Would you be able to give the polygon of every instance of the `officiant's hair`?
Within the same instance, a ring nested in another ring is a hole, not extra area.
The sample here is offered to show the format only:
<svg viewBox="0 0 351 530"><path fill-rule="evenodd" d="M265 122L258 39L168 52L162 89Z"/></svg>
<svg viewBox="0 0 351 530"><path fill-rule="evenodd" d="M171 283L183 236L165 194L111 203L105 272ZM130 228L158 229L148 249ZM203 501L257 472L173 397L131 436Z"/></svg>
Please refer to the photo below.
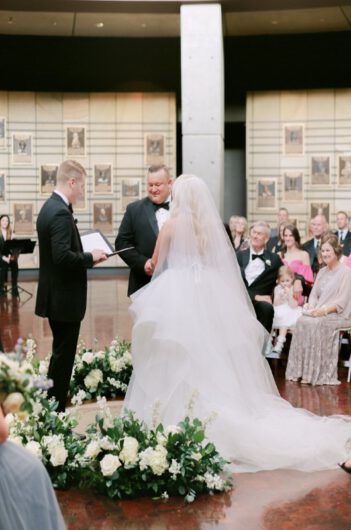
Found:
<svg viewBox="0 0 351 530"><path fill-rule="evenodd" d="M151 174L156 173L162 170L166 173L167 177L170 178L170 172L169 168L165 165L164 164L161 164L157 165L151 165L148 169L148 174Z"/></svg>
<svg viewBox="0 0 351 530"><path fill-rule="evenodd" d="M74 160L69 159L61 163L58 169L57 176L57 182L62 184L66 183L69 179L74 178L80 181L84 177L86 173L84 167L78 162Z"/></svg>

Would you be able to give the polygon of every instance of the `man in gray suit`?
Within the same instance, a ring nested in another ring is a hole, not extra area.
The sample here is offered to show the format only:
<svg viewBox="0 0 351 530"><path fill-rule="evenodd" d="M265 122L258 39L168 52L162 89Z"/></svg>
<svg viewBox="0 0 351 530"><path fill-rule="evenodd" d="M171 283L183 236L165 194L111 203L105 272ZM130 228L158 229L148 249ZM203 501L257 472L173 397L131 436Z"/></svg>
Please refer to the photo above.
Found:
<svg viewBox="0 0 351 530"><path fill-rule="evenodd" d="M66 160L60 165L57 175L57 187L49 199L45 202L38 215L37 226L40 259L39 268L39 280L35 312L39 316L48 318L53 336L52 354L48 372L48 377L53 380L54 385L49 391L49 397L55 397L59 404L57 411L64 411L70 382L81 322L85 315L87 292L87 269L108 258L102 250L94 250L90 253L83 250L78 230L74 219L72 206L84 191L85 177L85 170L79 163L72 160Z"/></svg>
<svg viewBox="0 0 351 530"><path fill-rule="evenodd" d="M164 164L157 166L151 166L148 171L147 180L148 196L141 200L136 201L128 205L120 226L118 235L115 242L115 249L120 252L120 256L130 268L130 272L128 290L128 296L149 282L153 273L153 268L151 259L155 246L158 234L164 223L169 218L169 204L172 181L168 169Z"/></svg>

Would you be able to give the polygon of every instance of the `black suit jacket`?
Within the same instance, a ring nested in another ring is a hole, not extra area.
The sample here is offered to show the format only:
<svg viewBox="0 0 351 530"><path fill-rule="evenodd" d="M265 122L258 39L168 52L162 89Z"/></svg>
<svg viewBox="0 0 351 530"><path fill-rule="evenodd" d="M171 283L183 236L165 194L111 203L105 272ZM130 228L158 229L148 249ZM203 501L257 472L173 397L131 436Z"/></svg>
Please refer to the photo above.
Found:
<svg viewBox="0 0 351 530"><path fill-rule="evenodd" d="M320 267L318 260L318 253L315 247L314 243L314 239L311 239L304 243L302 247L303 249L304 250L308 252L310 259L310 264L312 269L315 274L317 273Z"/></svg>
<svg viewBox="0 0 351 530"><path fill-rule="evenodd" d="M351 232L349 231L347 231L347 233L342 243L341 243L343 247L343 254L348 257L351 252ZM335 234L337 237L339 234L338 230Z"/></svg>
<svg viewBox="0 0 351 530"><path fill-rule="evenodd" d="M283 264L281 259L278 255L267 250L265 250L263 255L265 264L265 269L250 286L247 283L245 275L245 269L249 263L250 255L250 249L237 252L237 257L243 279L251 299L253 302L256 295L267 295L272 296L276 283L278 270Z"/></svg>
<svg viewBox="0 0 351 530"><path fill-rule="evenodd" d="M39 243L40 264L39 269L39 280L35 312L39 316L51 318L53 320L65 322L79 322L83 319L86 308L87 282L87 274L86 269L93 266L92 254L83 252L78 230L72 215L67 205L58 194L53 193L51 197L45 202L39 213L37 221L37 228Z"/></svg>
<svg viewBox="0 0 351 530"><path fill-rule="evenodd" d="M147 197L128 205L120 226L118 235L115 242L115 248L119 251L131 246L135 247L133 249L120 253L120 256L130 268L130 272L128 290L128 296L148 283L151 278L144 273L144 266L147 260L152 256L155 246L159 230L157 223L154 207L152 203Z"/></svg>

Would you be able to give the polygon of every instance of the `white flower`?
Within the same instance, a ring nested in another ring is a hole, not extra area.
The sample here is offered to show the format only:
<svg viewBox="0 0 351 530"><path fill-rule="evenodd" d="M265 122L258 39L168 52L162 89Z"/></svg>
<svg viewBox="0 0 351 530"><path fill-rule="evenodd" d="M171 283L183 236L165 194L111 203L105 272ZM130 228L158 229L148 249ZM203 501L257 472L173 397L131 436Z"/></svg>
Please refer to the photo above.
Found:
<svg viewBox="0 0 351 530"><path fill-rule="evenodd" d="M36 401L32 403L32 412L33 416L38 416L42 413L43 409L43 408L42 404L38 401Z"/></svg>
<svg viewBox="0 0 351 530"><path fill-rule="evenodd" d="M85 456L89 458L94 458L101 452L101 448L99 442L94 440L90 442L86 448L85 452Z"/></svg>
<svg viewBox="0 0 351 530"><path fill-rule="evenodd" d="M134 465L138 459L138 453L139 443L134 437L130 437L126 436L123 441L123 448L119 455L120 460L126 464L130 465Z"/></svg>
<svg viewBox="0 0 351 530"><path fill-rule="evenodd" d="M42 456L42 452L41 447L39 443L33 440L29 442L28 442L25 447L30 453L40 458Z"/></svg>
<svg viewBox="0 0 351 530"><path fill-rule="evenodd" d="M5 421L8 427L10 427L12 422L15 420L15 416L11 413L8 413L5 417Z"/></svg>
<svg viewBox="0 0 351 530"><path fill-rule="evenodd" d="M202 456L201 453L197 452L192 452L191 456L193 460L197 461L201 460Z"/></svg>
<svg viewBox="0 0 351 530"><path fill-rule="evenodd" d="M265 261L266 265L270 267L271 265L271 261L272 260L268 259L266 260Z"/></svg>
<svg viewBox="0 0 351 530"><path fill-rule="evenodd" d="M124 362L128 365L131 365L132 363L132 356L130 352L129 351L125 351L127 352L124 352L123 357Z"/></svg>
<svg viewBox="0 0 351 530"><path fill-rule="evenodd" d="M174 459L173 458L171 464L169 468L169 472L172 476L173 479L175 479L177 474L178 475L181 471L181 465Z"/></svg>
<svg viewBox="0 0 351 530"><path fill-rule="evenodd" d="M122 358L117 359L114 357L110 357L109 360L110 367L112 371L117 373L123 370L125 366L125 364Z"/></svg>
<svg viewBox="0 0 351 530"><path fill-rule="evenodd" d="M210 472L206 472L204 476L207 488L210 490L219 490L219 491L223 490L224 486L224 482L223 481L218 474L211 474Z"/></svg>
<svg viewBox="0 0 351 530"><path fill-rule="evenodd" d="M74 406L75 405L81 406L83 402L86 397L86 392L82 389L81 389L71 398L71 402Z"/></svg>
<svg viewBox="0 0 351 530"><path fill-rule="evenodd" d="M39 374L43 376L47 374L48 367L48 363L44 360L45 361L41 360L39 364Z"/></svg>
<svg viewBox="0 0 351 530"><path fill-rule="evenodd" d="M54 467L62 465L65 463L68 456L68 452L64 446L63 442L62 444L54 446L49 450L50 454L50 461Z"/></svg>
<svg viewBox="0 0 351 530"><path fill-rule="evenodd" d="M163 435L165 434L161 432L157 432L156 438L159 445L165 446L167 443L167 436Z"/></svg>
<svg viewBox="0 0 351 530"><path fill-rule="evenodd" d="M99 444L102 450L113 450L117 447L115 443L114 444L108 436L105 436L99 440Z"/></svg>
<svg viewBox="0 0 351 530"><path fill-rule="evenodd" d="M170 425L165 428L165 433L168 437L169 434L174 434L179 433L181 432L181 428L179 426L175 425Z"/></svg>
<svg viewBox="0 0 351 530"><path fill-rule="evenodd" d="M103 458L100 462L100 466L102 474L105 476L112 476L117 469L121 466L121 463L117 455L108 454L103 457Z"/></svg>
<svg viewBox="0 0 351 530"><path fill-rule="evenodd" d="M159 476L163 474L168 467L167 454L167 450L162 445L157 445L155 449L149 447L145 450L139 454L140 460L140 469L143 470L147 467L151 468L154 474Z"/></svg>
<svg viewBox="0 0 351 530"><path fill-rule="evenodd" d="M161 495L161 498L167 500L169 499L169 496L166 490L165 493L164 491Z"/></svg>
<svg viewBox="0 0 351 530"><path fill-rule="evenodd" d="M102 350L100 350L94 353L94 358L97 359L103 359L105 356L105 352Z"/></svg>
<svg viewBox="0 0 351 530"><path fill-rule="evenodd" d="M189 504L193 502L195 499L195 495L193 494L187 494L185 497L185 502L189 503Z"/></svg>
<svg viewBox="0 0 351 530"><path fill-rule="evenodd" d="M16 444L17 445L21 446L23 445L21 437L17 436L12 436L11 434L10 439L10 441Z"/></svg>
<svg viewBox="0 0 351 530"><path fill-rule="evenodd" d="M94 353L90 351L88 351L84 353L81 358L82 361L88 364L91 364L94 360Z"/></svg>
<svg viewBox="0 0 351 530"><path fill-rule="evenodd" d="M89 372L89 374L84 378L84 383L87 388L92 391L96 389L99 383L103 381L103 374L101 370L99 369L94 369Z"/></svg>

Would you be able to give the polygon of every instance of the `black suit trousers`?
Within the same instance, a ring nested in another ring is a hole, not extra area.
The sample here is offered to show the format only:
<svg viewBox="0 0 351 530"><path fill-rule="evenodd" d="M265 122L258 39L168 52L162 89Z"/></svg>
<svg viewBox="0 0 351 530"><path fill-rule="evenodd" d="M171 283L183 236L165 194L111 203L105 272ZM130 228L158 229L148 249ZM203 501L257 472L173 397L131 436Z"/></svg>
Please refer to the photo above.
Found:
<svg viewBox="0 0 351 530"><path fill-rule="evenodd" d="M254 309L256 313L257 319L265 328L269 333L271 332L273 323L274 313L274 309L273 305L268 302L262 301L253 301Z"/></svg>
<svg viewBox="0 0 351 530"><path fill-rule="evenodd" d="M48 391L48 397L53 397L58 401L59 405L57 411L61 412L65 411L66 402L69 389L70 381L75 357L81 322L65 322L49 319L49 323L53 334L53 349L48 371L48 378L53 380L54 386Z"/></svg>

